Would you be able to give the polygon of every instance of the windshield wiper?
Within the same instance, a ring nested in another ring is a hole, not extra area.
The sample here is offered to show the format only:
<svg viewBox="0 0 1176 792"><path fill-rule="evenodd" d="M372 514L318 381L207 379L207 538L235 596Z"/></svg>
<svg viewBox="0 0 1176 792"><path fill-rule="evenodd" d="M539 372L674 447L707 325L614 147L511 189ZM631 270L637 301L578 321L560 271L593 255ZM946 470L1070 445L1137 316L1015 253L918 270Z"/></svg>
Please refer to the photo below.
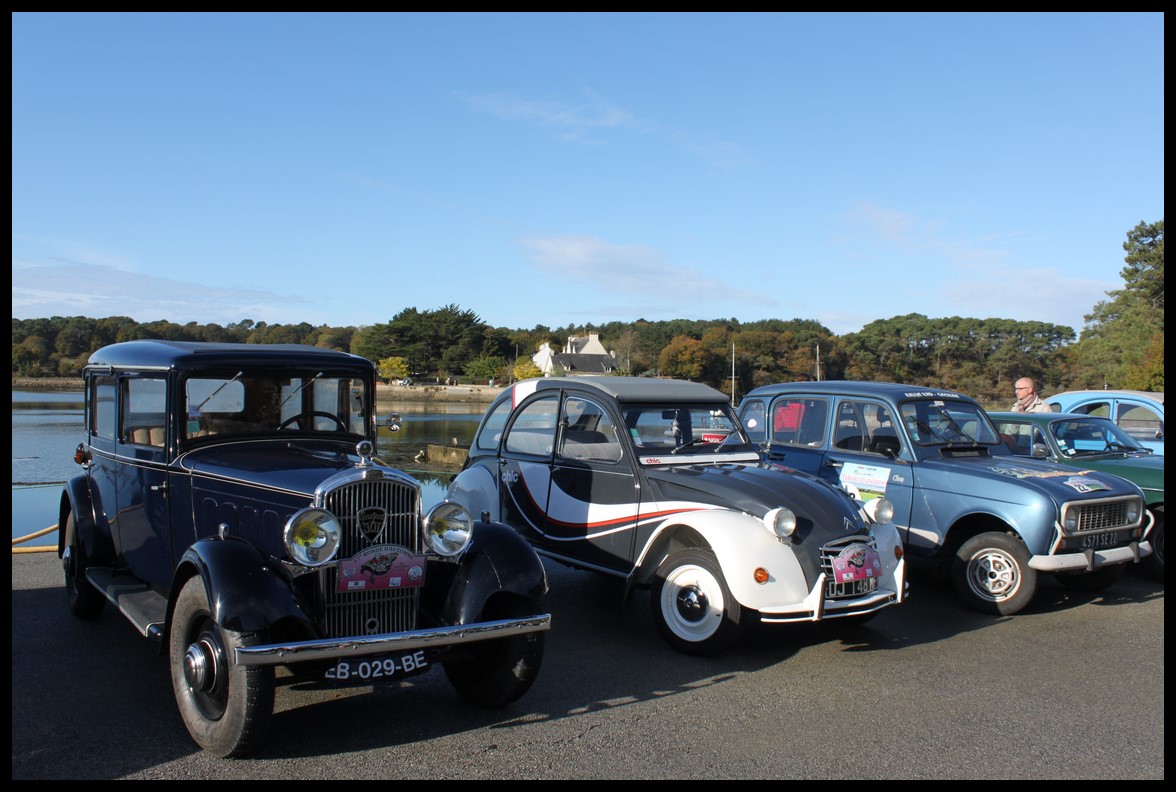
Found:
<svg viewBox="0 0 1176 792"><path fill-rule="evenodd" d="M949 446L957 439L960 439L975 446L978 442L964 431L945 410L940 410L938 414L950 427L956 434L957 438L946 440Z"/></svg>
<svg viewBox="0 0 1176 792"><path fill-rule="evenodd" d="M304 382L288 396L282 402L279 406L279 410L291 399L316 380L324 375L324 372L320 371L310 379Z"/></svg>
<svg viewBox="0 0 1176 792"><path fill-rule="evenodd" d="M695 438L680 444L673 449L672 454L676 454L683 450L696 445L701 445L706 443L706 441L700 438Z"/></svg>
<svg viewBox="0 0 1176 792"><path fill-rule="evenodd" d="M240 371L229 380L225 381L196 406L195 410L198 414L202 409L205 404L206 404L222 390L230 384L236 381L243 376L244 371Z"/></svg>

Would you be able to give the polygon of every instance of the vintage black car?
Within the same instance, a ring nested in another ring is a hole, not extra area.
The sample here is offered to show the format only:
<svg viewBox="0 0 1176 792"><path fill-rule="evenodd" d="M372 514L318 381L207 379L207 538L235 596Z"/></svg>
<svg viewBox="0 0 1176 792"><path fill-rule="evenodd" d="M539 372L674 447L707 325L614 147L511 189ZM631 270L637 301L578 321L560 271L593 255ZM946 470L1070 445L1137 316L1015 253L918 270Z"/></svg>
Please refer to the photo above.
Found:
<svg viewBox="0 0 1176 792"><path fill-rule="evenodd" d="M539 671L550 618L541 605L548 586L544 567L533 549L507 525L475 520L456 503L440 503L423 516L419 482L376 458L375 367L365 358L308 346L189 343L146 340L114 344L93 352L85 369L85 435L74 455L83 472L66 484L61 501L59 546L70 610L81 619L96 619L108 600L168 657L174 691L184 723L199 746L222 757L254 753L266 736L274 704L275 666L309 682L333 685L369 685L426 672L438 663L461 696L477 704L495 707L514 702L531 687Z"/></svg>

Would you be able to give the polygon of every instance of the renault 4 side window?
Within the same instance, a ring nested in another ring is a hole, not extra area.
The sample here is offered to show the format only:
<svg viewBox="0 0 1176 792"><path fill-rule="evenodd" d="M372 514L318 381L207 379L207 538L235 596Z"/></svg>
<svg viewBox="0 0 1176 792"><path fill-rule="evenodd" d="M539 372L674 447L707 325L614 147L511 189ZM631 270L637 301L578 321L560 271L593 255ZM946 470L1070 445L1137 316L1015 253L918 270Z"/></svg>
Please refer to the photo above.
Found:
<svg viewBox="0 0 1176 792"><path fill-rule="evenodd" d="M772 404L772 440L773 444L798 445L816 447L823 445L826 432L828 411L828 404L824 399L804 398L779 398Z"/></svg>
<svg viewBox="0 0 1176 792"><path fill-rule="evenodd" d="M743 424L746 433L750 441L757 444L761 443L767 438L766 406L762 400L751 400L741 405L740 419Z"/></svg>

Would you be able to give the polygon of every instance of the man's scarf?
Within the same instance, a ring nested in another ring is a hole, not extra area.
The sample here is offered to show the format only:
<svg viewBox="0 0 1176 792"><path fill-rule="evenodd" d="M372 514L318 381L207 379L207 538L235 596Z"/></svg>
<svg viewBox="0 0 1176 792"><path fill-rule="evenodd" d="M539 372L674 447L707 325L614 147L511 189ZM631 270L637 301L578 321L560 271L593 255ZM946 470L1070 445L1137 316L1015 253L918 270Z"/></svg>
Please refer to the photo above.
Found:
<svg viewBox="0 0 1176 792"><path fill-rule="evenodd" d="M1038 399L1036 392L1031 390L1026 396L1016 401L1013 407L1013 411L1018 412L1028 412Z"/></svg>

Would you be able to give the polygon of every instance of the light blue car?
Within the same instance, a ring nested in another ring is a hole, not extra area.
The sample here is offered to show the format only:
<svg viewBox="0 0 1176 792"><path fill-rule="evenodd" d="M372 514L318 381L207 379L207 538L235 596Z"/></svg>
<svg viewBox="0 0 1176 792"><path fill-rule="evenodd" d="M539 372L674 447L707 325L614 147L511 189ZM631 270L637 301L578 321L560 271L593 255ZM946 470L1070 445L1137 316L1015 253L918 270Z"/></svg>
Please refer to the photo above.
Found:
<svg viewBox="0 0 1176 792"><path fill-rule="evenodd" d="M1064 585L1081 590L1102 590L1116 581L1128 563L1136 563L1153 551L1148 540L1153 523L1140 487L1116 475L1064 466L1050 461L1013 456L979 403L964 395L943 389L894 383L827 381L774 384L750 391L739 406L738 416L750 439L759 445L761 460L813 474L843 487L861 499L884 496L894 505L893 523L898 527L908 559L927 559L948 573L965 604L980 612L1008 615L1027 607L1035 593L1039 574L1055 574Z"/></svg>
<svg viewBox="0 0 1176 792"><path fill-rule="evenodd" d="M1108 418L1130 434L1137 442L1159 455L1164 455L1164 392L1126 390L1076 390L1056 394L1045 399L1053 411L1083 414Z"/></svg>

